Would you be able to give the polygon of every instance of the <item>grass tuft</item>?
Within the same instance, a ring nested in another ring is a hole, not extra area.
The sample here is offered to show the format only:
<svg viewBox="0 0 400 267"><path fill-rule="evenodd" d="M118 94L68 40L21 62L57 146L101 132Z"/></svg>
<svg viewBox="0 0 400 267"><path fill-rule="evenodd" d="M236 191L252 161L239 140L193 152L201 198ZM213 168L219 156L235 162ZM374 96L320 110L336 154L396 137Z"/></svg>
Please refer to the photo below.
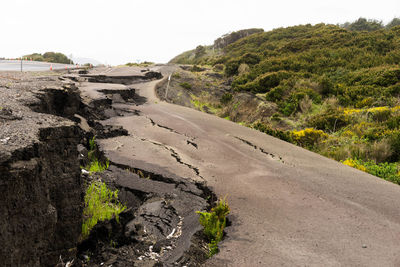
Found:
<svg viewBox="0 0 400 267"><path fill-rule="evenodd" d="M96 154L97 150L97 146L95 141L95 137L93 137L93 138L89 140L89 149L88 154L89 164L84 167L81 166L82 169L85 169L92 173L93 172L101 172L109 168L109 160L107 159L105 163L106 164L101 163L97 157Z"/></svg>
<svg viewBox="0 0 400 267"><path fill-rule="evenodd" d="M107 160L105 164L102 164L102 163L97 160L99 159L95 159L91 161L90 164L85 167L88 171L92 173L93 172L101 172L108 169L109 165L109 161Z"/></svg>
<svg viewBox="0 0 400 267"><path fill-rule="evenodd" d="M210 257L219 252L218 244L222 239L223 235L223 231L226 225L226 217L230 211L228 204L225 197L224 199L220 199L215 207L211 209L211 212L203 212L197 211L196 213L200 214L199 221L204 228L203 232L206 235L209 242L209 257Z"/></svg>
<svg viewBox="0 0 400 267"><path fill-rule="evenodd" d="M122 204L118 201L118 190L113 191L107 187L107 185L103 182L96 181L90 184L86 191L84 202L84 210L83 214L84 218L84 221L82 225L82 238L84 239L88 237L92 228L100 221L109 220L115 217L118 222L119 218L119 214L127 208L127 207Z"/></svg>

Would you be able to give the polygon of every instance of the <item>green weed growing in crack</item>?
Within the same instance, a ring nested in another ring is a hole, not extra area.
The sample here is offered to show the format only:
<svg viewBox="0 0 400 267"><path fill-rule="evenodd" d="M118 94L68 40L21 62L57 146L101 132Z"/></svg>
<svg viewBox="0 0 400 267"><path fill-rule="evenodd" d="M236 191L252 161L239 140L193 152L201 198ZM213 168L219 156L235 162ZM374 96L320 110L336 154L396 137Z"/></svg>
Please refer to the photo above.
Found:
<svg viewBox="0 0 400 267"><path fill-rule="evenodd" d="M90 172L101 172L109 168L109 160L107 159L105 163L106 164L102 164L96 156L97 146L95 141L95 137L93 137L93 138L89 140L89 149L88 154L89 164L84 167L81 166L82 169L85 169L89 171Z"/></svg>
<svg viewBox="0 0 400 267"><path fill-rule="evenodd" d="M210 257L219 252L218 244L222 239L223 235L223 231L226 225L226 217L230 211L229 206L226 200L226 196L225 198L219 200L214 208L212 208L210 212L203 212L199 211L195 212L200 215L199 220L200 224L204 227L203 231L207 238L209 242L208 247L209 245L209 257Z"/></svg>
<svg viewBox="0 0 400 267"><path fill-rule="evenodd" d="M108 188L104 182L96 181L90 184L87 189L84 200L84 209L83 213L84 219L82 226L82 238L84 239L88 237L91 230L99 221L109 220L115 217L118 222L119 220L119 214L127 208L127 207L120 203L118 199L118 190L114 191Z"/></svg>
<svg viewBox="0 0 400 267"><path fill-rule="evenodd" d="M89 165L85 167L86 170L87 168L89 172L101 172L109 168L109 161L107 160L105 164L103 164L96 159L92 161L91 161Z"/></svg>

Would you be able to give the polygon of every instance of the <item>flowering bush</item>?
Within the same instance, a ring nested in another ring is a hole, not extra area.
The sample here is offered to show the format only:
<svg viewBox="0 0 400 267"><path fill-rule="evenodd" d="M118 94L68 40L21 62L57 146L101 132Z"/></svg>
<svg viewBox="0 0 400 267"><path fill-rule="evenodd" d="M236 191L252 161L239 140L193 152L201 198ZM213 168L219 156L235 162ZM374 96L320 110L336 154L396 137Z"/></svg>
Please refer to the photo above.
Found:
<svg viewBox="0 0 400 267"><path fill-rule="evenodd" d="M306 128L306 129L298 131L295 130L291 132L293 141L297 144L303 147L310 148L314 147L317 144L322 140L328 138L327 134L321 130L317 130L313 128Z"/></svg>
<svg viewBox="0 0 400 267"><path fill-rule="evenodd" d="M363 160L349 158L342 163L344 164L354 168L364 171L376 176L395 183L400 184L400 173L398 165L395 163L390 163L386 162L377 164L373 161L362 161Z"/></svg>

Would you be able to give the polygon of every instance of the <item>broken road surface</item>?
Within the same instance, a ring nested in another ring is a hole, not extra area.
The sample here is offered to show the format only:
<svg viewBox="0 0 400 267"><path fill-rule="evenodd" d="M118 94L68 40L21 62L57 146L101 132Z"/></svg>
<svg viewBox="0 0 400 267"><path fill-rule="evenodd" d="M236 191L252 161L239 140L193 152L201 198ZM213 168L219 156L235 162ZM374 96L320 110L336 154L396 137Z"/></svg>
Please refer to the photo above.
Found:
<svg viewBox="0 0 400 267"><path fill-rule="evenodd" d="M154 88L161 80L143 81L130 85L141 96L144 103L138 106L116 101L112 104L127 113L123 116L115 116L101 123L109 125L121 126L128 131L128 135L99 140L102 149L111 162L129 167L134 161L136 168L168 176L174 175L206 183L220 197L227 196L231 210L230 220L232 225L226 229L227 236L220 246L221 252L207 261L206 266L400 266L400 186L396 185L259 132L220 118L184 107L162 102L155 97ZM113 75L121 78L139 70L134 68L96 70L96 75ZM152 70L161 71L165 78L175 70L174 66L155 66ZM97 86L85 84L87 90L93 90ZM113 86L105 86L111 90L118 90ZM88 91L88 97L96 93Z"/></svg>

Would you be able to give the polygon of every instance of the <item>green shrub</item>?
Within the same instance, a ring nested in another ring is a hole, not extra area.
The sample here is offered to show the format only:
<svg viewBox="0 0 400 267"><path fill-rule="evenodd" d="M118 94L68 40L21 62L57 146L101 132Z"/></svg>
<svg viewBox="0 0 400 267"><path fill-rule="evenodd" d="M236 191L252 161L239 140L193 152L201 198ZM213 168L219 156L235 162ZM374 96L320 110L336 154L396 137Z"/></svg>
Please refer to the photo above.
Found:
<svg viewBox="0 0 400 267"><path fill-rule="evenodd" d="M89 149L88 154L89 164L84 167L81 166L82 169L86 169L90 172L101 172L109 168L109 160L107 159L105 163L100 162L97 155L98 153L97 146L95 140L95 136L89 140Z"/></svg>
<svg viewBox="0 0 400 267"><path fill-rule="evenodd" d="M205 69L198 66L197 65L193 65L191 69L189 70L192 72L200 72L205 70Z"/></svg>
<svg viewBox="0 0 400 267"><path fill-rule="evenodd" d="M260 88L272 88L278 86L282 80L287 79L290 77L290 73L286 71L281 71L277 72L267 73L259 77L258 80Z"/></svg>
<svg viewBox="0 0 400 267"><path fill-rule="evenodd" d="M220 102L225 105L231 101L233 97L234 96L230 93L224 93L221 97Z"/></svg>
<svg viewBox="0 0 400 267"><path fill-rule="evenodd" d="M400 159L400 132L398 131L396 131L389 135L389 141L391 146L392 152L392 156L391 160L394 161L399 161Z"/></svg>
<svg viewBox="0 0 400 267"><path fill-rule="evenodd" d="M313 127L320 130L334 132L346 126L351 122L350 118L341 112L337 110L333 109L328 109L326 112L320 113L313 116L308 119L307 125L311 127Z"/></svg>
<svg viewBox="0 0 400 267"><path fill-rule="evenodd" d="M381 122L386 121L390 118L391 114L391 110L389 109L383 109L372 113L372 119L377 122Z"/></svg>
<svg viewBox="0 0 400 267"><path fill-rule="evenodd" d="M272 136L280 139L287 142L293 143L293 140L290 132L288 131L284 131L276 129L272 129L272 128L260 122L256 122L251 125L251 129L252 128L265 133Z"/></svg>
<svg viewBox="0 0 400 267"><path fill-rule="evenodd" d="M118 222L119 218L119 214L127 208L118 201L118 190L113 191L108 188L105 183L97 181L90 184L86 190L84 201L84 209L83 214L84 220L82 226L82 238L84 239L88 237L92 228L100 221L109 220L115 217Z"/></svg>
<svg viewBox="0 0 400 267"><path fill-rule="evenodd" d="M355 106L357 107L355 108L361 108L368 107L372 105L374 100L372 97L367 97L363 99L362 100L357 102Z"/></svg>
<svg viewBox="0 0 400 267"><path fill-rule="evenodd" d="M288 89L286 86L280 85L270 90L266 95L266 100L269 101L276 102L276 103L282 100L286 93Z"/></svg>
<svg viewBox="0 0 400 267"><path fill-rule="evenodd" d="M279 103L280 110L285 116L289 116L293 114L297 111L298 107L298 103L297 102L291 103L293 102L283 102Z"/></svg>
<svg viewBox="0 0 400 267"><path fill-rule="evenodd" d="M178 84L185 89L189 89L188 90L192 88L192 85L190 83L186 82L181 82L183 83Z"/></svg>
<svg viewBox="0 0 400 267"><path fill-rule="evenodd" d="M297 130L292 131L292 138L295 143L300 146L311 149L315 147L321 141L329 137L328 136L328 135L321 130L317 130L312 128L305 128L307 129L296 131Z"/></svg>
<svg viewBox="0 0 400 267"><path fill-rule="evenodd" d="M204 46L200 45L196 47L195 52L195 57L196 59L202 57L206 52L206 48Z"/></svg>
<svg viewBox="0 0 400 267"><path fill-rule="evenodd" d="M181 76L179 72L175 72L172 74L172 78L178 79L182 77Z"/></svg>
<svg viewBox="0 0 400 267"><path fill-rule="evenodd" d="M351 23L348 23L348 22L342 25L342 27L343 27L350 30L351 31L375 31L383 28L383 26L382 22L375 20L368 20L364 18L360 17L359 19Z"/></svg>
<svg viewBox="0 0 400 267"><path fill-rule="evenodd" d="M93 159L95 157L95 153L97 150L97 146L95 140L95 136L93 136L89 141L89 149L88 156L89 160Z"/></svg>
<svg viewBox="0 0 400 267"><path fill-rule="evenodd" d="M253 83L251 90L255 93L263 93L268 92L273 88L279 85L283 80L288 79L291 75L289 72L285 71L281 71L277 72L274 72L266 73L256 78Z"/></svg>
<svg viewBox="0 0 400 267"><path fill-rule="evenodd" d="M395 163L390 163L386 162L377 164L373 161L364 161L357 159L348 159L342 163L344 163L344 164L361 170L369 173L376 176L397 184L400 184L400 178L398 165Z"/></svg>
<svg viewBox="0 0 400 267"><path fill-rule="evenodd" d="M398 129L400 126L400 116L393 116L395 117L391 117L386 123L388 128L392 130L394 129Z"/></svg>
<svg viewBox="0 0 400 267"><path fill-rule="evenodd" d="M274 113L273 115L272 113L271 120L274 121L281 121L280 114L278 113Z"/></svg>
<svg viewBox="0 0 400 267"><path fill-rule="evenodd" d="M215 207L211 209L211 212L204 212L196 211L200 215L199 220L200 224L204 227L203 231L207 238L209 242L209 256L215 255L218 251L218 244L222 239L223 235L223 231L226 225L226 217L230 211L228 204L225 197L224 199L220 199L217 203Z"/></svg>
<svg viewBox="0 0 400 267"><path fill-rule="evenodd" d="M387 91L389 92L387 93L393 96L399 96L400 94L400 82L398 83L397 83L388 87Z"/></svg>
<svg viewBox="0 0 400 267"><path fill-rule="evenodd" d="M223 71L224 69L224 65L222 64L216 64L213 66L213 70L217 72Z"/></svg>
<svg viewBox="0 0 400 267"><path fill-rule="evenodd" d="M234 60L229 60L229 61L225 63L225 74L228 76L232 76L238 74L238 70L240 63L237 59L232 59Z"/></svg>
<svg viewBox="0 0 400 267"><path fill-rule="evenodd" d="M333 93L334 85L330 79L325 75L323 75L320 80L321 92L321 94L326 96Z"/></svg>
<svg viewBox="0 0 400 267"><path fill-rule="evenodd" d="M259 55L255 53L246 53L239 59L240 63L250 65L254 65L259 63L261 59Z"/></svg>

